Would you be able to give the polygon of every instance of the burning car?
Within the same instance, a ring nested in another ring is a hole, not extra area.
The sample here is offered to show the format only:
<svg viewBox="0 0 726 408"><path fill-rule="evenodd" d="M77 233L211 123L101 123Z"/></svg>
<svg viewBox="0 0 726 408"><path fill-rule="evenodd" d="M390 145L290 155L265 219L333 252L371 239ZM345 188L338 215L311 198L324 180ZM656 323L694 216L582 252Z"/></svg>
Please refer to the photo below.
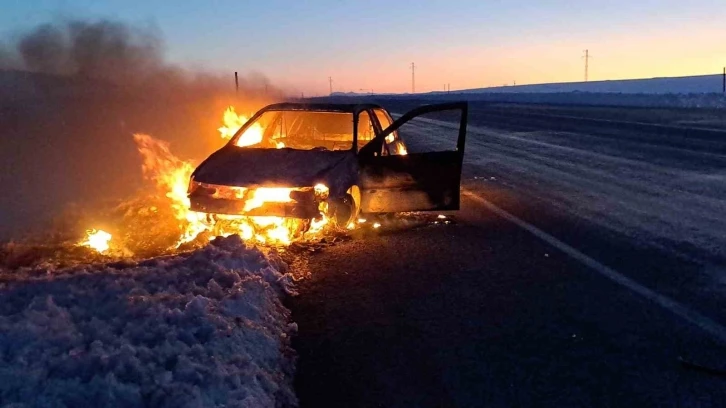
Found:
<svg viewBox="0 0 726 408"><path fill-rule="evenodd" d="M190 178L188 194L192 211L216 215L262 217L280 217L302 219L313 223L324 218L332 220L340 226L347 226L362 213L387 213L392 212L459 209L460 182L465 142L468 104L463 102L421 106L394 120L383 107L372 104L317 104L283 103L270 105L260 110L237 130L226 145L211 155L198 166ZM421 115L452 110L461 111L456 150L419 153L409 153L397 130Z"/></svg>

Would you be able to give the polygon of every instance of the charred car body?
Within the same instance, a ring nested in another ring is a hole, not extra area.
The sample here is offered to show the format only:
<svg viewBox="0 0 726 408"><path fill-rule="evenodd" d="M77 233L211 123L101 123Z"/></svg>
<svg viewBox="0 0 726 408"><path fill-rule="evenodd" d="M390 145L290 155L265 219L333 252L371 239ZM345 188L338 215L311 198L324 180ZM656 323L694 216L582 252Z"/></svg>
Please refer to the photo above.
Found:
<svg viewBox="0 0 726 408"><path fill-rule="evenodd" d="M258 216L273 216L314 219L325 213L340 225L346 225L361 213L379 213L433 210L455 210L459 208L460 181L464 150L467 118L467 103L455 103L421 106L393 121L389 113L379 105L314 104L283 103L266 106L243 125L225 146L208 157L192 174L188 193L193 211L215 214ZM424 114L449 110L461 110L456 150L409 154L403 140L399 137L398 128Z"/></svg>

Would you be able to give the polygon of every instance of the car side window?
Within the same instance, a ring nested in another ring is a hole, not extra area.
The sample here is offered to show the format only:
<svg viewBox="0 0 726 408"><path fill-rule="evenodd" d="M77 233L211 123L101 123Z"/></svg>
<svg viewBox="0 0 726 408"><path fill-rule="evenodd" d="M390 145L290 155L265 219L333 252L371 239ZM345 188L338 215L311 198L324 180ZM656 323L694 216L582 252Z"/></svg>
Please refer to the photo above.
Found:
<svg viewBox="0 0 726 408"><path fill-rule="evenodd" d="M407 154L406 148L397 131L394 131L385 138L384 145L385 154L396 155L403 155ZM374 112L383 131L390 126L393 121L387 112L382 109L375 109Z"/></svg>
<svg viewBox="0 0 726 408"><path fill-rule="evenodd" d="M375 130L373 122L370 115L367 111L359 112L357 133L358 135L358 150L360 154L376 156L381 154L381 149L374 146L377 142L376 137L377 134Z"/></svg>
<svg viewBox="0 0 726 408"><path fill-rule="evenodd" d="M380 123L382 130L387 128L388 127L392 124L392 121L388 114L382 109L375 109L374 112L379 123Z"/></svg>
<svg viewBox="0 0 726 408"><path fill-rule="evenodd" d="M362 112L359 114L358 129L358 138L360 145L364 145L371 141L375 137L375 133L371 119L367 112Z"/></svg>

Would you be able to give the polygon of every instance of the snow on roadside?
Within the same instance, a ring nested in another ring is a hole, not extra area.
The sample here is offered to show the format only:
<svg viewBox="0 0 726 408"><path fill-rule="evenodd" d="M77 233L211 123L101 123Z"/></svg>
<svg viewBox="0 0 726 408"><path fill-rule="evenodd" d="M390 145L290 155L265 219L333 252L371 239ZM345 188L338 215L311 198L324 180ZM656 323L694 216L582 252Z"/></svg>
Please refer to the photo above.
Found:
<svg viewBox="0 0 726 408"><path fill-rule="evenodd" d="M297 330L280 298L294 291L290 275L285 273L286 266L276 255L266 256L257 249L245 247L237 236L215 240L207 247L188 254L127 264L121 269L100 265L85 265L64 270L29 273L0 287L0 400L4 406L126 406L195 407L218 406L259 407L294 406L298 403L291 385L294 371L294 353L290 345L290 336Z"/></svg>

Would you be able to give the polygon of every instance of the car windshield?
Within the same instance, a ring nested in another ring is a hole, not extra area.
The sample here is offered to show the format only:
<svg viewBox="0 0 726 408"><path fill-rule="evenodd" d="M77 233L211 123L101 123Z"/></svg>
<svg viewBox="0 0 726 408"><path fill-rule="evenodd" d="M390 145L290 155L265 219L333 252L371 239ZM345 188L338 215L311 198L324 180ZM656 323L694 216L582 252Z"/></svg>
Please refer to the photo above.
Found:
<svg viewBox="0 0 726 408"><path fill-rule="evenodd" d="M256 120L248 125L245 131L235 136L234 144L241 147L262 148L289 148L305 150L319 149L336 150L350 150L353 145L353 114L340 112L288 111L268 111L259 116ZM368 120L361 123L359 127L359 138L370 130L365 122L371 122Z"/></svg>

